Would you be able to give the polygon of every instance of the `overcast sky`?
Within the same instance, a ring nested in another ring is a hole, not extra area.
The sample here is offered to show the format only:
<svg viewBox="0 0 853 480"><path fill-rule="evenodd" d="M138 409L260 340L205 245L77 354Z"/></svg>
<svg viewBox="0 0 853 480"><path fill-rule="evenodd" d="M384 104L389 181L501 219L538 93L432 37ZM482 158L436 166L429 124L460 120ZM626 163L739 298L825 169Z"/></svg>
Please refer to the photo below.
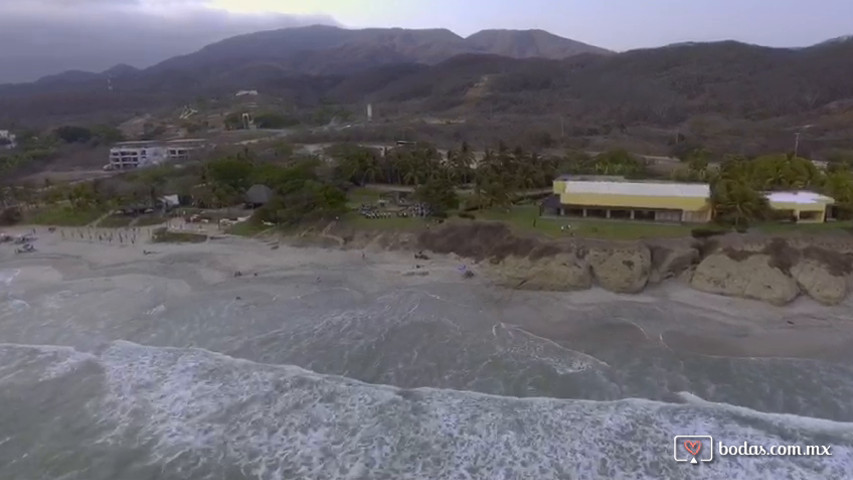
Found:
<svg viewBox="0 0 853 480"><path fill-rule="evenodd" d="M805 46L838 36L853 34L853 0L629 0L0 0L0 82L32 80L41 76L71 69L101 71L121 62L142 68L178 54L190 53L211 42L242 33L298 25L323 23L357 27L448 28L464 36L486 28L541 28L566 37L615 50L658 46L678 42L732 39L772 46Z"/></svg>

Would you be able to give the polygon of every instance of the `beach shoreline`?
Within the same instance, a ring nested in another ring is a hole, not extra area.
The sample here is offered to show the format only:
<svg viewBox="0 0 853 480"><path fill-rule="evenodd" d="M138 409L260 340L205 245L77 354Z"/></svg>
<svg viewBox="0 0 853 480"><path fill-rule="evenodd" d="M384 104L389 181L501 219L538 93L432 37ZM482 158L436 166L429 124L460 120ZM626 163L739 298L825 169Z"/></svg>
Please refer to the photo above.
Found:
<svg viewBox="0 0 853 480"><path fill-rule="evenodd" d="M275 296L279 293L271 279L294 277L306 292L334 288L355 288L363 292L380 293L392 288L440 285L456 290L467 289L481 296L493 296L493 303L505 302L508 313L519 303L536 304L543 313L536 318L497 318L495 322L584 352L584 345L661 345L672 351L722 357L840 359L853 345L853 321L849 321L850 298L835 306L827 306L803 297L785 306L772 306L760 301L716 295L695 290L684 282L670 279L633 294L614 293L598 287L568 292L524 291L494 284L487 262L477 263L458 255L429 253L427 259L415 259L411 250L391 250L376 248L328 248L290 245L277 239L258 240L226 235L195 244L146 243L124 244L64 239L69 230L36 227L36 253L14 254L14 244L0 244L0 271L15 272L10 292L50 288L87 281L108 280L107 287L130 292L154 283L165 287L169 296L186 296L197 290L251 283L251 288ZM594 322L576 319L569 313L613 304L630 309L630 305L652 306L662 312L659 318L603 318ZM5 230L10 234L30 233L33 227L23 226ZM464 266L477 274L469 279L461 273ZM87 294L96 295L98 288Z"/></svg>

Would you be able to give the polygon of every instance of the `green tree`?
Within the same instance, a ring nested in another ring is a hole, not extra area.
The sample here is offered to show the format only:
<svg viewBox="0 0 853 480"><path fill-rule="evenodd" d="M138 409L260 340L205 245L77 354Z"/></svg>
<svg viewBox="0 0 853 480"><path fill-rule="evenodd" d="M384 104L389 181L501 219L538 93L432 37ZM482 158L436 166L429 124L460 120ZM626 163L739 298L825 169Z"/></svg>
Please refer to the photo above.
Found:
<svg viewBox="0 0 853 480"><path fill-rule="evenodd" d="M123 141L125 140L124 134L118 129L114 127L106 125L99 125L91 129L92 135L96 143L101 144L111 144Z"/></svg>
<svg viewBox="0 0 853 480"><path fill-rule="evenodd" d="M206 170L206 177L217 186L222 187L227 187L236 192L242 192L249 188L249 181L253 171L253 167L252 163L246 160L237 158L228 157L208 162Z"/></svg>
<svg viewBox="0 0 853 480"><path fill-rule="evenodd" d="M433 213L440 214L459 207L459 198L452 183L446 179L442 178L431 178L425 183L421 185L416 189L415 194L416 199L429 205Z"/></svg>
<svg viewBox="0 0 853 480"><path fill-rule="evenodd" d="M277 224L290 225L305 221L320 219L339 215L346 211L346 193L336 187L311 179L297 182L290 182L284 192L278 194L266 205L260 208L256 214L258 219Z"/></svg>
<svg viewBox="0 0 853 480"><path fill-rule="evenodd" d="M767 199L759 192L742 180L719 180L714 186L712 196L712 202L718 221L731 224L737 227L747 227L751 222L768 218L770 211Z"/></svg>
<svg viewBox="0 0 853 480"><path fill-rule="evenodd" d="M89 141L93 136L92 131L87 128L78 126L63 126L54 130L54 134L63 141L67 143L83 143Z"/></svg>

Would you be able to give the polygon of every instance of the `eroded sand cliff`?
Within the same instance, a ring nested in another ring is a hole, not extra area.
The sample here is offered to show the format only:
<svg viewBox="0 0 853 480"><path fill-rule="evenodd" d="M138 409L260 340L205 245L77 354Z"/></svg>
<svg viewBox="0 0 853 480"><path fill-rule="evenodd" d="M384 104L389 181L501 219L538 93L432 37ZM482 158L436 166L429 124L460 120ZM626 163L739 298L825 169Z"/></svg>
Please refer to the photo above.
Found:
<svg viewBox="0 0 853 480"><path fill-rule="evenodd" d="M340 229L324 233L323 239L330 246L338 245L347 248L375 248L431 251L442 254L454 254L477 261L480 270L502 285L520 289L566 291L586 289L596 285L616 293L636 293L651 285L674 279L685 282L695 289L716 294L760 300L776 305L784 305L804 294L823 304L837 304L846 298L853 282L853 236L778 236L731 234L704 239L682 238L623 242L573 238L550 240L518 236L502 223L472 222L468 224L453 223L419 233L378 233Z"/></svg>

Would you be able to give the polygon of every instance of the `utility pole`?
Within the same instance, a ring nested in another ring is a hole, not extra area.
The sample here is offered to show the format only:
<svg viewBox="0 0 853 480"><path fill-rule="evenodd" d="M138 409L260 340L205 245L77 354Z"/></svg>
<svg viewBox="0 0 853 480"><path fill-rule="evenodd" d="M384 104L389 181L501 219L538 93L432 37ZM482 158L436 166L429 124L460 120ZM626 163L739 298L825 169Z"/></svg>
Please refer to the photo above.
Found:
<svg viewBox="0 0 853 480"><path fill-rule="evenodd" d="M801 132L797 131L799 132L795 132L794 156L794 158L798 157L798 153L800 136Z"/></svg>

